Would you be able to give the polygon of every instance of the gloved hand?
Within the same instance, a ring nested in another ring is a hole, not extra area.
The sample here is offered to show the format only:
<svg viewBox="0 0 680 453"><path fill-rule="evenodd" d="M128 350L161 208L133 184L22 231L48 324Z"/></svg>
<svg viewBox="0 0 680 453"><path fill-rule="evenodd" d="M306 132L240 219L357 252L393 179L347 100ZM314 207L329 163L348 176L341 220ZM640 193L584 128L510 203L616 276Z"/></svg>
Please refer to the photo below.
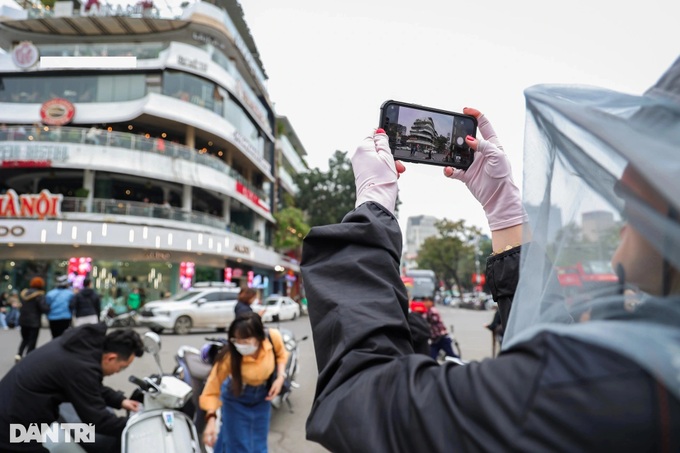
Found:
<svg viewBox="0 0 680 453"><path fill-rule="evenodd" d="M388 138L383 129L376 129L373 135L366 137L356 150L351 159L355 179L356 191L356 199L355 208L368 201L377 202L394 214L394 212L398 191L397 180L399 176L405 169L402 163L394 160L389 147Z"/></svg>
<svg viewBox="0 0 680 453"><path fill-rule="evenodd" d="M510 162L501 145L492 126L485 116L475 109L465 108L464 113L475 116L483 139L478 140L470 136L466 137L466 143L477 152L473 164L465 171L447 166L444 170L445 176L463 181L470 191L483 206L491 231L508 228L526 222L528 217L522 206L520 193L512 178Z"/></svg>

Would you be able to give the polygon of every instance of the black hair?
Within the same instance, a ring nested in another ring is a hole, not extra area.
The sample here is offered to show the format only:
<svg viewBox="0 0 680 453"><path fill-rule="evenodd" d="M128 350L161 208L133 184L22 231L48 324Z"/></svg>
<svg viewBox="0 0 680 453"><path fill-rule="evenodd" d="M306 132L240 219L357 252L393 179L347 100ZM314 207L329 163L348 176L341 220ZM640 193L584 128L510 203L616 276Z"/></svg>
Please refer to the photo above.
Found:
<svg viewBox="0 0 680 453"><path fill-rule="evenodd" d="M89 287L91 283L91 279L88 277L83 280L83 287Z"/></svg>
<svg viewBox="0 0 680 453"><path fill-rule="evenodd" d="M238 315L229 327L228 334L228 339L240 339L254 337L262 344L266 336L264 326L260 317L257 313L251 312L245 312ZM221 349L216 358L216 363L223 359L226 355L230 356L232 387L232 392L234 396L238 397L242 389L242 383L241 368L242 356L236 349L233 343L229 341L226 346Z"/></svg>
<svg viewBox="0 0 680 453"><path fill-rule="evenodd" d="M132 354L138 357L142 357L144 350L144 346L140 335L135 331L131 329L121 329L108 333L105 338L103 352L106 353L112 352L118 354L121 360L128 360Z"/></svg>

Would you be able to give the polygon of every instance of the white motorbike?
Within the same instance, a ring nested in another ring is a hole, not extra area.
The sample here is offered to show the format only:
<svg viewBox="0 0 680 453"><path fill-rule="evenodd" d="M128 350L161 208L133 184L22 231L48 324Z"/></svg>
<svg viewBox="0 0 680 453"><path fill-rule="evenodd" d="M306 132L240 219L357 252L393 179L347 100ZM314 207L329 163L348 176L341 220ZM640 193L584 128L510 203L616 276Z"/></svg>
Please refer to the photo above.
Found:
<svg viewBox="0 0 680 453"><path fill-rule="evenodd" d="M198 434L192 420L179 410L192 398L192 387L175 376L163 374L159 357L160 345L160 337L152 332L147 332L143 339L146 352L153 355L159 368L160 373L141 379L130 375L129 380L138 387L131 399L139 400L143 394L143 409L131 415L122 434L120 450L124 453L197 453L201 452ZM48 442L43 445L52 453L81 453L86 451L75 443L66 443L63 436L56 442ZM64 422L73 423L79 422L73 413L68 419L62 418Z"/></svg>

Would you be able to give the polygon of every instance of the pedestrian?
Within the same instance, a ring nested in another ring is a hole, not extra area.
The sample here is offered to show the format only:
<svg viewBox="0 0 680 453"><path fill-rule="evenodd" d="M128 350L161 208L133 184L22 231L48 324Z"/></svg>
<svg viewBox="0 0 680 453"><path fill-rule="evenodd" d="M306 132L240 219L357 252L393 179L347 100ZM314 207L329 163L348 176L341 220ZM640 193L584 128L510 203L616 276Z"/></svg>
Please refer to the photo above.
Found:
<svg viewBox="0 0 680 453"><path fill-rule="evenodd" d="M4 330L8 330L8 326L6 322L6 316L8 312L8 308L9 306L7 300L7 294L4 292L0 294L0 329Z"/></svg>
<svg viewBox="0 0 680 453"><path fill-rule="evenodd" d="M85 324L69 330L58 338L38 348L9 370L0 382L0 452L43 452L48 451L38 442L17 444L10 441L10 424L19 424L31 434L33 428L44 423L50 425L58 420L60 403L71 403L81 421L94 427L97 441L93 451L100 453L121 452L120 439L128 417L118 417L109 408L138 411L141 403L125 398L124 394L103 385L102 381L105 376L110 376L127 368L136 357L143 355L143 343L138 333L131 329L117 329L107 334L105 324ZM106 448L101 440L105 441L110 448Z"/></svg>
<svg viewBox="0 0 680 453"><path fill-rule="evenodd" d="M135 311L139 310L141 303L140 289L136 286L128 296L127 303L128 311Z"/></svg>
<svg viewBox="0 0 680 453"><path fill-rule="evenodd" d="M252 288L242 288L237 297L237 302L234 308L235 316L238 316L243 313L247 313L253 311L251 306L255 301L257 297L257 291Z"/></svg>
<svg viewBox="0 0 680 453"><path fill-rule="evenodd" d="M67 329L71 326L72 318L72 313L70 307L71 300L74 296L74 293L70 286L67 275L59 275L55 280L57 286L46 293L46 302L49 307L49 311L47 317L53 339L58 337Z"/></svg>
<svg viewBox="0 0 680 453"><path fill-rule="evenodd" d="M20 329L19 319L20 321L20 313L21 303L16 290L12 290L9 294L7 298L7 303L9 307L8 312L6 316L6 323L9 328L13 328Z"/></svg>
<svg viewBox="0 0 680 453"><path fill-rule="evenodd" d="M74 315L73 326L77 327L84 324L91 324L98 323L101 310L101 302L100 297L95 290L91 288L91 279L87 276L83 281L83 287L71 300L71 311Z"/></svg>
<svg viewBox="0 0 680 453"><path fill-rule="evenodd" d="M87 132L85 136L85 142L89 144L99 145L99 140L100 130L96 126L92 126Z"/></svg>
<svg viewBox="0 0 680 453"><path fill-rule="evenodd" d="M29 283L29 287L23 290L20 295L21 301L21 305L19 321L21 328L21 335L22 339L14 362L20 361L24 355L24 351L28 354L35 349L39 335L41 324L42 316L49 311L49 307L46 303L45 298L45 283L43 278L36 276L31 279Z"/></svg>
<svg viewBox="0 0 680 453"><path fill-rule="evenodd" d="M425 296L422 301L426 311L420 315L427 321L429 328L429 335L430 355L433 359L437 358L440 350L444 352L447 357L460 358L453 350L452 345L452 340L441 318L441 315L435 307L431 297Z"/></svg>
<svg viewBox="0 0 680 453"><path fill-rule="evenodd" d="M216 356L215 362L199 400L201 408L206 411L206 425L203 436L204 444L212 448L215 453L237 452L242 453L266 453L271 411L271 400L279 394L286 377L285 370L288 354L279 331L275 329L269 329L265 332L260 316L252 312L247 312L238 316L230 325L228 335L229 341ZM221 428L218 433L215 421L216 413L221 408Z"/></svg>
<svg viewBox="0 0 680 453"><path fill-rule="evenodd" d="M527 120L524 187L526 200L537 204L530 232L519 189L513 181L509 160L489 120L476 109L464 108L463 113L477 117L481 139L466 136L466 143L474 152L474 162L466 171L445 167L444 175L462 181L482 206L491 230L493 253L487 260L486 276L505 328L503 349L497 358L461 365L436 362L413 351L407 320L407 292L399 276L402 236L394 212L398 191L398 177L406 168L393 160L386 135L380 128L364 140L352 157L357 195L355 208L338 224L313 227L304 240L301 269L309 304L319 378L307 426L307 437L333 452L494 451L560 451L597 452L680 451L680 334L680 214L680 186L677 182L680 154L680 59L642 97L576 86L537 86L526 90ZM559 265L590 260L607 252L616 281L584 285L568 298L559 283ZM598 234L576 223L594 209L610 214ZM557 219L565 229L551 235ZM577 314L589 312L588 321Z"/></svg>

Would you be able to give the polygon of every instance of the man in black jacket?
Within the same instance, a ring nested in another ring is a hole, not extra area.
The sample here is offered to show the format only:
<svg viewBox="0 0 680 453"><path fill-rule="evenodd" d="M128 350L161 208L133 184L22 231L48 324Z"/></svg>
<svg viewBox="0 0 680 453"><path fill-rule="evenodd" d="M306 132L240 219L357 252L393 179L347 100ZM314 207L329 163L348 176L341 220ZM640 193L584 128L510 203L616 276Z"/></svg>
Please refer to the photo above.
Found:
<svg viewBox="0 0 680 453"><path fill-rule="evenodd" d="M83 287L71 300L70 305L71 311L74 315L74 327L75 327L85 324L91 324L98 323L101 310L101 304L100 297L95 290L90 287L91 283L91 279L86 277L83 281Z"/></svg>
<svg viewBox="0 0 680 453"><path fill-rule="evenodd" d="M51 423L57 421L60 403L72 403L82 423L93 424L97 434L103 434L119 439L126 423L126 418L117 417L106 408L139 410L139 403L125 398L122 393L114 391L102 384L103 377L122 371L130 365L136 356L142 356L143 344L138 334L131 329L115 330L107 335L105 324L89 324L74 329L70 329L60 337L35 350L11 369L0 382L0 451L35 452L47 451L38 443L10 443L10 424L20 424L27 428L31 423Z"/></svg>
<svg viewBox="0 0 680 453"><path fill-rule="evenodd" d="M314 227L304 240L302 266L319 373L315 399L307 424L307 437L335 452L574 451L680 451L680 402L677 397L677 381L664 380L638 361L590 341L547 329L505 350L498 358L463 366L443 365L414 352L407 320L407 293L399 275L402 235L393 213L397 195L397 179L405 167L392 159L386 134L380 128L363 142L352 158L357 194L356 209L346 215L341 224ZM463 180L483 206L491 228L494 254L488 259L486 273L503 321L507 322L518 281L523 224L526 220L518 190L511 179L508 161L488 121L475 109L463 111L478 118L484 141L468 137L465 142L475 151L475 163L465 172L447 167L445 175ZM675 343L667 344L669 353L680 348L676 330ZM661 211L669 207L656 199Z"/></svg>

